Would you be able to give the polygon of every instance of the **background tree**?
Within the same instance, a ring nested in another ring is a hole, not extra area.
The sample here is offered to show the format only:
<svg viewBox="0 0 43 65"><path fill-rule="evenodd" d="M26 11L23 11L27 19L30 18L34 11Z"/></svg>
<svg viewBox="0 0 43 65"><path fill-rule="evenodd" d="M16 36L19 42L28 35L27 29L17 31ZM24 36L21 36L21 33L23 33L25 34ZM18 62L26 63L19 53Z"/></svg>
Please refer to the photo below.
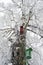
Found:
<svg viewBox="0 0 43 65"><path fill-rule="evenodd" d="M43 59L43 1L41 0L21 0L17 1L19 0L14 1L16 0L11 0L10 3L4 4L6 3L2 3L5 1L0 2L0 46L1 50L0 50L2 54L0 54L2 60L3 57L2 63L4 63L1 65L4 65L5 61L6 63L10 62L8 61L10 58L8 49L9 51L10 49L10 45L15 42L17 37L17 29L18 31L20 26L22 23L27 30L26 37L26 47L32 47L33 49L32 58L30 62L30 64L37 65L43 65L43 61L42 63ZM5 56L3 56L4 54L5 52ZM11 41L12 43L10 43ZM9 55L9 59L8 57ZM7 60L6 58L7 56Z"/></svg>

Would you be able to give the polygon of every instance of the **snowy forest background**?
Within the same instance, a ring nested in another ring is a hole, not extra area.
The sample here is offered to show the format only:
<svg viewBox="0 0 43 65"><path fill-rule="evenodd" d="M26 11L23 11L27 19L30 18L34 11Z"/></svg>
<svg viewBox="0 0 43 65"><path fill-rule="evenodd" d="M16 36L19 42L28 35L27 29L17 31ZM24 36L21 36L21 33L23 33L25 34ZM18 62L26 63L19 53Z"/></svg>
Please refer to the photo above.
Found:
<svg viewBox="0 0 43 65"><path fill-rule="evenodd" d="M11 44L15 42L17 37L16 32L17 34L17 28L19 30L20 25L23 23L22 12L23 11L25 18L24 17L24 22L25 24L28 20L30 14L30 19L27 27L26 38L26 47L32 47L33 49L32 54L32 58L33 59L29 60L30 65L43 65L43 0L23 0L23 4L22 5L22 0L0 0L0 65L8 65L10 63L11 55ZM29 13L31 10L31 14Z"/></svg>

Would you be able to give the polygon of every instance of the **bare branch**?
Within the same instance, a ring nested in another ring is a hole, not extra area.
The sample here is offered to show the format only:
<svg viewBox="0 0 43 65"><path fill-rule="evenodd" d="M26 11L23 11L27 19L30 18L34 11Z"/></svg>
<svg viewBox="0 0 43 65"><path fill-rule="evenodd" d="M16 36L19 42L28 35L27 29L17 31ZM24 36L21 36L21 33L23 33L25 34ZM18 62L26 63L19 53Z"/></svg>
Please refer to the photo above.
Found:
<svg viewBox="0 0 43 65"><path fill-rule="evenodd" d="M17 5L20 9L22 7L20 6L13 0L11 1L16 4L16 7Z"/></svg>
<svg viewBox="0 0 43 65"><path fill-rule="evenodd" d="M13 20L11 20L11 17L10 19L11 21L15 21L16 22L14 18L13 11L7 8L4 7L4 6L1 8L4 8L4 10L2 10L2 12L6 10L7 11L11 12L11 14L13 18Z"/></svg>
<svg viewBox="0 0 43 65"><path fill-rule="evenodd" d="M30 31L37 35L39 35L42 39L43 37L43 36L32 30L28 29L26 30L29 31Z"/></svg>
<svg viewBox="0 0 43 65"><path fill-rule="evenodd" d="M0 29L0 32L3 32L3 35L1 36L6 37L7 34L7 37L9 38L10 37L12 36L12 34L15 34L15 29L13 28ZM13 31L13 33L11 33ZM6 34L5 34L6 33Z"/></svg>
<svg viewBox="0 0 43 65"><path fill-rule="evenodd" d="M30 10L31 12L32 10L35 6L39 0L37 0L33 5Z"/></svg>
<svg viewBox="0 0 43 65"><path fill-rule="evenodd" d="M43 31L42 29L40 29L40 27L32 25L28 25L28 27L36 28L40 30L40 31Z"/></svg>
<svg viewBox="0 0 43 65"><path fill-rule="evenodd" d="M7 31L10 30L8 31L15 30L14 28L3 28L5 29L0 29L0 31Z"/></svg>
<svg viewBox="0 0 43 65"><path fill-rule="evenodd" d="M28 21L25 26L25 30L28 25L30 19L33 15L35 13L32 13L32 9L34 8L37 3L36 1L33 6L31 8L28 15L29 15L28 20ZM39 0L37 0L37 1L38 1Z"/></svg>
<svg viewBox="0 0 43 65"><path fill-rule="evenodd" d="M10 32L10 35L9 33L8 38L11 38L12 35L16 33L13 31L14 32Z"/></svg>
<svg viewBox="0 0 43 65"><path fill-rule="evenodd" d="M36 17L38 16L35 15L36 19L41 22L43 21L38 20L40 19Z"/></svg>

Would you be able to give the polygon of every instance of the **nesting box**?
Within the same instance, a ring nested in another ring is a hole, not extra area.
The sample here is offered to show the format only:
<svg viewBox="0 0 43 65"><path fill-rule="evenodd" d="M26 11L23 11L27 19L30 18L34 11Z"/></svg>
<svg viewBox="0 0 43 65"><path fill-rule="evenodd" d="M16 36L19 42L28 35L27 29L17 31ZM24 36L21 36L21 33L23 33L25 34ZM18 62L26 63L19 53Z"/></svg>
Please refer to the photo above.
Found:
<svg viewBox="0 0 43 65"><path fill-rule="evenodd" d="M31 59L31 56L32 48L28 48L30 49L26 49L26 57L27 59Z"/></svg>
<svg viewBox="0 0 43 65"><path fill-rule="evenodd" d="M20 26L20 34L23 34L24 30L23 26Z"/></svg>

